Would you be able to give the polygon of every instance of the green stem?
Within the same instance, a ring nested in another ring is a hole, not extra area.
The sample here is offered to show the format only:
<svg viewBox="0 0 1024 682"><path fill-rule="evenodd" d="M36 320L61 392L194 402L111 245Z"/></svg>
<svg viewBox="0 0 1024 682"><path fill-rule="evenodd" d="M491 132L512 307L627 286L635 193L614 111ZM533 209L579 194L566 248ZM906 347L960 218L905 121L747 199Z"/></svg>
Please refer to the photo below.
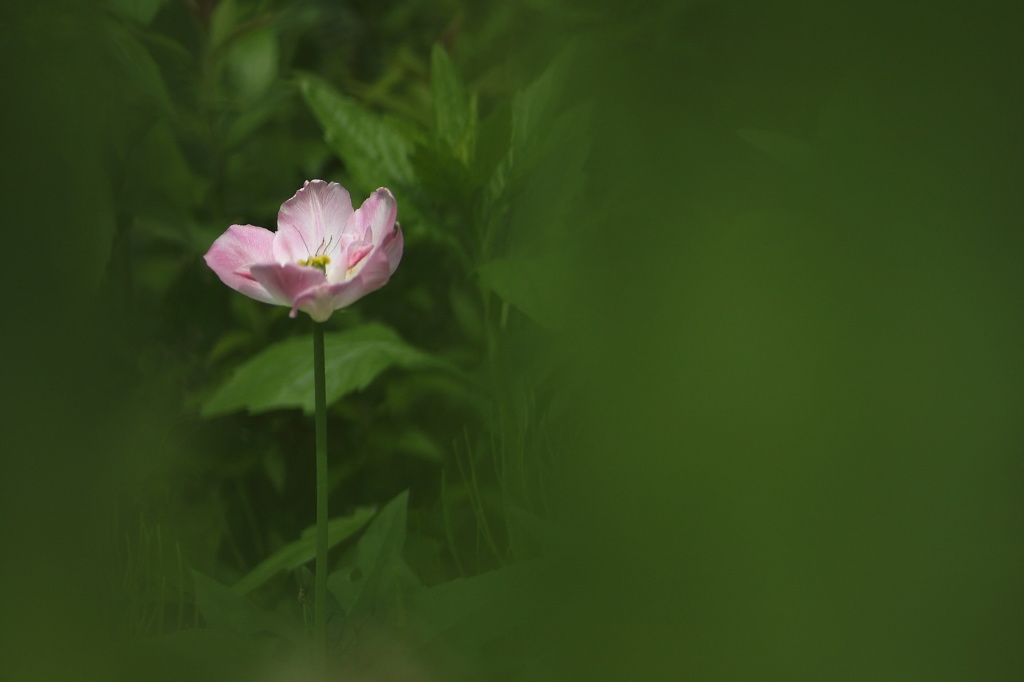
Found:
<svg viewBox="0 0 1024 682"><path fill-rule="evenodd" d="M316 551L314 594L314 641L318 656L324 661L326 654L326 591L328 536L328 464L327 455L324 332L322 323L314 323L314 359L316 447Z"/></svg>

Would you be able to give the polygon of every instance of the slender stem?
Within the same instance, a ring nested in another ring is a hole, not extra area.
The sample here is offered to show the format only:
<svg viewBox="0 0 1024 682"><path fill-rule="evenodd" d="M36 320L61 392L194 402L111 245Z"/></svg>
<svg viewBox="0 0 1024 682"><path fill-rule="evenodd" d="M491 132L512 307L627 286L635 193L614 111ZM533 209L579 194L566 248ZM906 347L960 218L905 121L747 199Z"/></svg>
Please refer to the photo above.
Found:
<svg viewBox="0 0 1024 682"><path fill-rule="evenodd" d="M314 368L315 390L316 464L316 553L314 595L314 641L319 659L324 660L326 655L326 591L328 536L328 464L327 455L324 332L322 323L314 323Z"/></svg>

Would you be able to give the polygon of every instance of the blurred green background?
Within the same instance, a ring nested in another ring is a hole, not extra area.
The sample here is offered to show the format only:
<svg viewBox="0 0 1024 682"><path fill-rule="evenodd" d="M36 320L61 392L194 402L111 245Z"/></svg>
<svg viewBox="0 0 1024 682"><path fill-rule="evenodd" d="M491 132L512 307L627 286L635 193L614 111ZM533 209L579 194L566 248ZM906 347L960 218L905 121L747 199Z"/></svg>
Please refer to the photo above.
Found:
<svg viewBox="0 0 1024 682"><path fill-rule="evenodd" d="M212 240L234 221L273 227L278 206L311 176L343 182L357 202L381 183L394 189L407 238L405 259L390 284L329 321L336 334L383 325L420 360L389 360L366 389L344 393L331 407L332 514L383 505L409 490L401 560L424 589L550 561L512 619L503 585L478 581L467 598L493 614L484 638L449 635L447 647L388 679L1014 680L1022 667L1022 391L1021 75L1020 8L994 2L939 9L926 3L664 2L637 7L617 2L152 2L56 3L5 6L0 32L4 82L5 311L2 452L2 676L10 680L253 677L234 665L236 639L171 664L147 647L204 622L188 568L230 586L313 522L311 420L292 405L257 408L259 385L229 409L209 405L239 369L277 343L309 334L309 322L228 291L200 260ZM265 611L294 598L296 578L281 575L253 597ZM417 603L424 623L441 613L429 599ZM379 644L366 657L393 660L395 649Z"/></svg>

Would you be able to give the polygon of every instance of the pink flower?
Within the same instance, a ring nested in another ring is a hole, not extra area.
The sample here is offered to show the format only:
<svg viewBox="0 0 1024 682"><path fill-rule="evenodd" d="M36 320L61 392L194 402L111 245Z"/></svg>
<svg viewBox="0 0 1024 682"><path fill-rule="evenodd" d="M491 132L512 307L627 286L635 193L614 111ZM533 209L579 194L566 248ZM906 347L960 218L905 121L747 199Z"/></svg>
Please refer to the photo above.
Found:
<svg viewBox="0 0 1024 682"><path fill-rule="evenodd" d="M311 180L280 207L277 233L251 225L233 225L213 243L204 258L209 267L230 287L254 299L276 305L291 306L291 318L300 310L307 312L316 322L324 322L336 310L344 307L386 284L398 265L403 251L403 236L396 220L397 203L387 188L377 189L357 210L353 210L349 193L339 183Z"/></svg>

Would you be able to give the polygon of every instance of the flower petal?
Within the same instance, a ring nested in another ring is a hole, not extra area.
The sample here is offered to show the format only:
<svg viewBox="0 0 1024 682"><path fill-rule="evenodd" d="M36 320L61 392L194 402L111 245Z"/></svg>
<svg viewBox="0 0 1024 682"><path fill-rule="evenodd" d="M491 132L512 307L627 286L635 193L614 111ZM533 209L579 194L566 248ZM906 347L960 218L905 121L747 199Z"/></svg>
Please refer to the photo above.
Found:
<svg viewBox="0 0 1024 682"><path fill-rule="evenodd" d="M278 217L278 227L273 246L275 256L278 263L295 263L316 255L327 255L333 260L337 257L341 234L353 214L350 193L337 183L314 180L308 182L282 205Z"/></svg>
<svg viewBox="0 0 1024 682"><path fill-rule="evenodd" d="M274 303L274 297L251 275L250 268L254 264L274 262L273 251L274 233L264 228L251 225L232 225L228 230L214 241L204 258L207 264L227 286L261 302Z"/></svg>
<svg viewBox="0 0 1024 682"><path fill-rule="evenodd" d="M400 225L396 221L393 232L383 239L382 247L387 256L388 261L391 274L395 272L402 258L404 247L404 237Z"/></svg>
<svg viewBox="0 0 1024 682"><path fill-rule="evenodd" d="M380 244L385 237L391 233L397 216L397 205L394 197L388 188L379 188L364 201L360 208L353 212L345 231L356 235L358 239L363 240L367 227L372 232L372 241L376 244Z"/></svg>
<svg viewBox="0 0 1024 682"><path fill-rule="evenodd" d="M309 290L296 301L297 307L313 315L312 308L316 307L318 311L328 308L334 310L346 307L365 295L382 287L389 281L392 272L386 252L380 249L374 249L360 264L356 273L350 279L320 287L315 291Z"/></svg>
<svg viewBox="0 0 1024 682"><path fill-rule="evenodd" d="M297 309L308 313L316 322L324 322L330 317L334 310L341 306L334 306L335 293L331 290L335 285L324 284L306 291L295 303L292 310L291 317L295 316Z"/></svg>
<svg viewBox="0 0 1024 682"><path fill-rule="evenodd" d="M251 269L253 276L273 298L272 302L282 305L293 306L293 315L297 300L311 289L326 283L326 275L318 268L288 263L282 264L272 263L255 265Z"/></svg>
<svg viewBox="0 0 1024 682"><path fill-rule="evenodd" d="M366 256L365 249L355 245L361 242L370 242L377 251L384 242L394 239L397 211L397 205L391 191L385 188L379 188L353 213L341 238L342 250L327 268L328 278L332 283L341 283L352 279L362 266L361 262ZM395 268L400 260L401 247L400 241L398 254L394 261Z"/></svg>
<svg viewBox="0 0 1024 682"><path fill-rule="evenodd" d="M360 241L354 241L348 247L344 259L347 269L351 269L357 265L375 246L371 243Z"/></svg>

